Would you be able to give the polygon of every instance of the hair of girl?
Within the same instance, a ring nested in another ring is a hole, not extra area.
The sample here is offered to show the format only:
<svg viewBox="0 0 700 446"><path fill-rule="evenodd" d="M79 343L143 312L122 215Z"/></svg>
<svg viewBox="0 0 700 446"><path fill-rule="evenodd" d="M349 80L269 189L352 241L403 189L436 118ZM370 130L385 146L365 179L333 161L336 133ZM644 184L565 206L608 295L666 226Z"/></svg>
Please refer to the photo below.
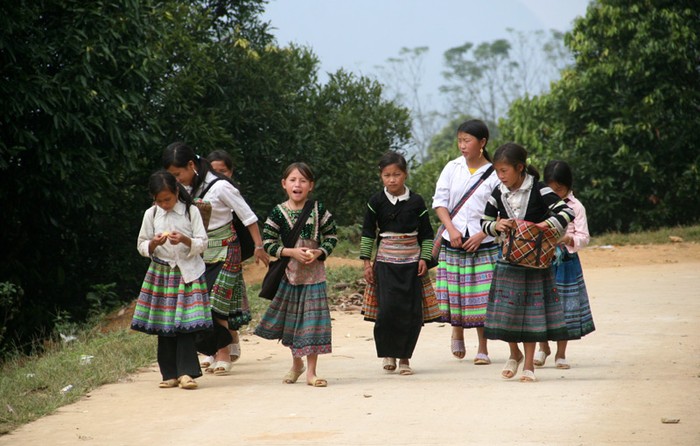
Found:
<svg viewBox="0 0 700 446"><path fill-rule="evenodd" d="M193 202L191 195L187 191L182 184L180 184L172 174L165 170L159 170L151 175L149 179L148 187L150 194L154 197L164 190L167 190L176 195L177 195L179 201L183 202L185 205L187 214L189 217L189 209Z"/></svg>
<svg viewBox="0 0 700 446"><path fill-rule="evenodd" d="M196 155L194 151L186 143L177 141L167 146L163 153L162 158L163 167L167 169L171 166L179 168L186 168L191 160L195 168L196 174L191 185L191 189L193 193L199 189L209 172L219 178L227 181L235 187L235 183L229 178L213 170L208 160Z"/></svg>
<svg viewBox="0 0 700 446"><path fill-rule="evenodd" d="M223 150L213 150L207 157L207 159L210 163L214 161L220 161L224 163L227 168L231 171L233 171L233 160L231 156L227 152Z"/></svg>
<svg viewBox="0 0 700 446"><path fill-rule="evenodd" d="M407 162L403 155L397 152L393 151L389 151L384 154L380 159L378 165L380 172L385 168L391 165L395 165L402 171L407 174L408 172Z"/></svg>
<svg viewBox="0 0 700 446"><path fill-rule="evenodd" d="M553 181L567 187L567 189L572 190L573 182L573 176L571 168L567 162L559 160L552 160L547 163L543 172L544 182L549 183Z"/></svg>
<svg viewBox="0 0 700 446"><path fill-rule="evenodd" d="M494 154L493 163L500 162L504 162L517 169L518 165L522 165L523 169L521 173L524 176L527 172L534 177L535 181L538 181L540 177L539 173L534 166L527 164L527 158L528 154L525 148L513 142L508 142L499 147Z"/></svg>
<svg viewBox="0 0 700 446"><path fill-rule="evenodd" d="M486 143L484 145L482 155L483 153L484 158L490 162L492 162L491 158L486 149L488 143L489 137L489 131L487 125L483 121L476 119L471 119L473 120L468 120L459 125L457 133L465 133L469 134L473 136L479 140L486 139Z"/></svg>
<svg viewBox="0 0 700 446"><path fill-rule="evenodd" d="M294 162L287 167L283 172L282 179L287 179L294 169L298 170L302 176L311 182L314 182L315 180L314 174L312 170L306 163L302 162Z"/></svg>

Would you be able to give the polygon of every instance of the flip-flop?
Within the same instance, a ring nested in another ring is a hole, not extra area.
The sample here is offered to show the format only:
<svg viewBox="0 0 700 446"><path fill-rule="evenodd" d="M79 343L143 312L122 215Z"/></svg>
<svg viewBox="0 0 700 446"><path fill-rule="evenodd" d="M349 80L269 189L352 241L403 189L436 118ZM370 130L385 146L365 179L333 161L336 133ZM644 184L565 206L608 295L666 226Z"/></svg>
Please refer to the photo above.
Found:
<svg viewBox="0 0 700 446"><path fill-rule="evenodd" d="M232 363L235 362L239 359L240 359L241 354L240 343L234 343L229 345L230 355L230 360Z"/></svg>
<svg viewBox="0 0 700 446"><path fill-rule="evenodd" d="M541 350L540 350L535 353L533 361L534 365L540 367L544 365L547 357L549 356L549 354Z"/></svg>
<svg viewBox="0 0 700 446"><path fill-rule="evenodd" d="M179 387L186 390L197 389L198 385L195 380L188 375L183 375L178 379L179 383Z"/></svg>
<svg viewBox="0 0 700 446"><path fill-rule="evenodd" d="M412 375L413 373L413 371L409 365L410 364L401 364L400 362L399 367L399 374L402 375Z"/></svg>
<svg viewBox="0 0 700 446"><path fill-rule="evenodd" d="M292 384L296 383L298 379L306 370L305 366L298 370L290 369L287 373L283 378L283 383L288 384Z"/></svg>
<svg viewBox="0 0 700 446"><path fill-rule="evenodd" d="M382 365L383 369L390 372L395 370L396 368L396 360L395 358L385 357L384 359L383 357Z"/></svg>
<svg viewBox="0 0 700 446"><path fill-rule="evenodd" d="M558 369L570 369L570 365L568 363L565 358L557 358L555 361L555 367Z"/></svg>
<svg viewBox="0 0 700 446"><path fill-rule="evenodd" d="M308 386L319 387L327 387L327 380L326 380L322 378L316 377L311 381L307 381Z"/></svg>
<svg viewBox="0 0 700 446"><path fill-rule="evenodd" d="M523 370L522 374L520 378L520 382L536 382L537 380L533 371L527 370Z"/></svg>
<svg viewBox="0 0 700 446"><path fill-rule="evenodd" d="M487 365L491 364L491 361L487 354L479 353L474 357L473 363L476 365Z"/></svg>
<svg viewBox="0 0 700 446"><path fill-rule="evenodd" d="M451 347L452 353L456 358L461 359L465 358L466 351L464 339L451 339Z"/></svg>
<svg viewBox="0 0 700 446"><path fill-rule="evenodd" d="M511 379L517 375L518 368L520 363L524 360L524 356L517 361L513 359L508 359L501 373L502 377L505 379ZM506 376L507 371L511 373L511 376Z"/></svg>
<svg viewBox="0 0 700 446"><path fill-rule="evenodd" d="M177 387L179 384L179 380L174 378L172 379L165 380L159 383L159 388L172 388Z"/></svg>
<svg viewBox="0 0 700 446"><path fill-rule="evenodd" d="M231 362L227 361L219 361L214 364L214 368L213 371L214 375L221 376L229 374L229 373L231 369Z"/></svg>

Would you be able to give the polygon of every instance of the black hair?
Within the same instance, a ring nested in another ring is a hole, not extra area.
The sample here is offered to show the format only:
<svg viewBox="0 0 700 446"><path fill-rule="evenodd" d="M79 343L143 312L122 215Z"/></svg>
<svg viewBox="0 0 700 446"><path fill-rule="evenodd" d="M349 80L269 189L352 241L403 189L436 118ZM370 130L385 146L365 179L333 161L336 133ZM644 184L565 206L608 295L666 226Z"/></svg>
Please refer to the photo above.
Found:
<svg viewBox="0 0 700 446"><path fill-rule="evenodd" d="M403 155L395 151L389 151L384 154L380 159L378 165L380 172L384 170L388 166L393 165L397 165L398 168L407 174L408 170L407 162Z"/></svg>
<svg viewBox="0 0 700 446"><path fill-rule="evenodd" d="M294 162L287 167L283 172L282 179L287 179L294 169L299 170L302 176L304 176L308 181L313 182L315 181L315 177L313 172L311 168L307 164L303 162Z"/></svg>
<svg viewBox="0 0 700 446"><path fill-rule="evenodd" d="M162 158L163 168L167 169L172 166L179 168L186 168L191 160L195 167L196 174L191 185L192 194L196 193L204 181L209 172L219 178L227 181L236 188L235 183L228 177L217 172L212 169L209 161L195 154L194 150L185 143L180 141L169 144L163 152Z"/></svg>
<svg viewBox="0 0 700 446"><path fill-rule="evenodd" d="M172 174L165 170L161 170L154 173L150 176L148 185L149 193L155 198L158 194L164 190L167 190L176 195L177 195L179 201L183 202L185 204L188 217L189 215L189 209L193 202L191 195L187 191L182 184L180 184Z"/></svg>
<svg viewBox="0 0 700 446"><path fill-rule="evenodd" d="M504 162L512 166L517 169L517 165L523 165L523 170L521 174L524 176L527 172L534 177L535 181L538 181L540 177L539 173L535 167L527 164L527 158L528 154L526 149L520 145L513 142L508 142L499 147L494 154L493 163L500 162Z"/></svg>
<svg viewBox="0 0 700 446"><path fill-rule="evenodd" d="M558 160L552 160L546 164L543 174L545 183L549 183L553 181L567 187L571 192L573 185L573 174L570 166L567 162Z"/></svg>
<svg viewBox="0 0 700 446"><path fill-rule="evenodd" d="M207 159L210 163L215 161L219 161L223 162L228 169L233 173L233 160L231 156L227 152L223 150L213 150L207 157Z"/></svg>
<svg viewBox="0 0 700 446"><path fill-rule="evenodd" d="M457 130L457 134L461 133L465 133L469 134L473 136L479 140L486 139L486 143L484 145L482 155L491 163L491 158L486 149L488 143L489 137L489 131L487 125L483 121L476 119L471 119L473 120L468 120L459 125Z"/></svg>

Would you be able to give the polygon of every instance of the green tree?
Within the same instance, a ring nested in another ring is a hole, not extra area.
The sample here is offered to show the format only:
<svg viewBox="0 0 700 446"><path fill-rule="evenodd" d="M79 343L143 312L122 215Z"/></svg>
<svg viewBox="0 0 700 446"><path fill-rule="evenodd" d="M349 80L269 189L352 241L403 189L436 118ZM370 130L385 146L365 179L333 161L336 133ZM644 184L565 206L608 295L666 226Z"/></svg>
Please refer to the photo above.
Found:
<svg viewBox="0 0 700 446"><path fill-rule="evenodd" d="M570 160L575 169L576 189L589 210L590 225L593 231L616 230L625 231L697 221L700 216L700 170L699 132L700 128L700 14L692 1L645 0L632 3L618 0L602 0L590 6L585 17L578 20L565 40L575 56L575 64L553 87L549 94L515 102L502 129L503 133L527 146L542 159L555 158Z"/></svg>

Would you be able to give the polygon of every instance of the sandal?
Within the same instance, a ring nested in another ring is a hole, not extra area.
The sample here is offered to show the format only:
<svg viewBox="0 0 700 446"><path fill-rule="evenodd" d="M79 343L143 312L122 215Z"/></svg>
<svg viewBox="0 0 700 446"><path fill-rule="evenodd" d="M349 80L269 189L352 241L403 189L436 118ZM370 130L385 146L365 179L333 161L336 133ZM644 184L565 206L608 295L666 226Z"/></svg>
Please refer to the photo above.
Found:
<svg viewBox="0 0 700 446"><path fill-rule="evenodd" d="M540 350L535 353L533 361L534 365L540 367L544 365L547 357L549 356L549 353L547 353L541 350Z"/></svg>
<svg viewBox="0 0 700 446"><path fill-rule="evenodd" d="M555 367L558 369L570 369L570 365L568 363L565 358L557 358L555 361Z"/></svg>
<svg viewBox="0 0 700 446"><path fill-rule="evenodd" d="M307 368L303 367L299 370L290 369L284 377L283 379L283 383L288 384L292 384L296 383L299 377L305 372L306 369Z"/></svg>
<svg viewBox="0 0 700 446"><path fill-rule="evenodd" d="M491 364L491 361L487 354L482 353L478 353L475 357L473 361L474 365L487 365Z"/></svg>
<svg viewBox="0 0 700 446"><path fill-rule="evenodd" d="M199 386L198 385L195 380L188 375L183 375L178 379L179 383L179 387L188 390L195 389Z"/></svg>
<svg viewBox="0 0 700 446"><path fill-rule="evenodd" d="M317 377L313 377L315 378L311 381L307 381L308 386L319 387L327 387L327 380Z"/></svg>
<svg viewBox="0 0 700 446"><path fill-rule="evenodd" d="M537 380L533 371L529 370L523 370L522 374L520 378L520 382L536 382Z"/></svg>
<svg viewBox="0 0 700 446"><path fill-rule="evenodd" d="M207 356L200 364L201 368L205 369L210 367L214 362L215 364L215 358L212 356Z"/></svg>
<svg viewBox="0 0 700 446"><path fill-rule="evenodd" d="M171 379L165 380L159 383L159 388L172 388L177 387L179 383L178 379L172 378L174 379Z"/></svg>
<svg viewBox="0 0 700 446"><path fill-rule="evenodd" d="M231 362L227 361L219 361L215 363L213 371L214 375L223 376L221 375L226 375L230 372L231 368Z"/></svg>
<svg viewBox="0 0 700 446"><path fill-rule="evenodd" d="M466 351L464 339L451 339L451 347L452 353L456 358L461 359L465 358Z"/></svg>
<svg viewBox="0 0 700 446"><path fill-rule="evenodd" d="M241 354L240 343L234 343L229 345L230 355L230 359L231 363L235 362L239 359L240 359Z"/></svg>
<svg viewBox="0 0 700 446"><path fill-rule="evenodd" d="M410 366L409 364L404 364L400 363L399 366L399 374L402 375L413 375L413 371Z"/></svg>
<svg viewBox="0 0 700 446"><path fill-rule="evenodd" d="M510 379L516 376L518 369L520 363L525 359L523 355L519 360L512 359L512 358L508 359L501 373L504 379Z"/></svg>
<svg viewBox="0 0 700 446"><path fill-rule="evenodd" d="M385 357L384 359L383 357L382 365L383 369L389 372L394 371L396 368L396 360L395 358Z"/></svg>

